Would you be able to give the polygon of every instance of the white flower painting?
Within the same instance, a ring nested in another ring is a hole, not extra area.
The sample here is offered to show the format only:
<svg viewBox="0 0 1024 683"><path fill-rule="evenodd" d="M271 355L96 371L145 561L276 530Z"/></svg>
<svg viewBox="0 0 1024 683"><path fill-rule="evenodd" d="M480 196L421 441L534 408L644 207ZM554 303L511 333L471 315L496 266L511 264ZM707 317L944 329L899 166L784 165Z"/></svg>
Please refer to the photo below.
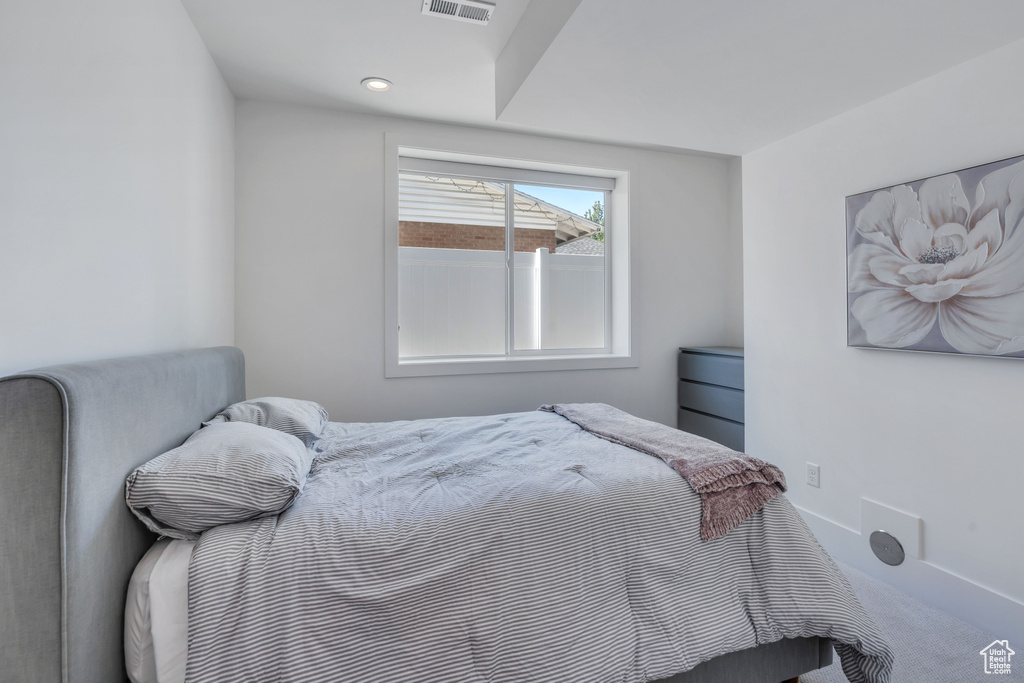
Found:
<svg viewBox="0 0 1024 683"><path fill-rule="evenodd" d="M1019 157L847 198L849 345L1000 356L1024 356L1024 225L1024 157Z"/></svg>

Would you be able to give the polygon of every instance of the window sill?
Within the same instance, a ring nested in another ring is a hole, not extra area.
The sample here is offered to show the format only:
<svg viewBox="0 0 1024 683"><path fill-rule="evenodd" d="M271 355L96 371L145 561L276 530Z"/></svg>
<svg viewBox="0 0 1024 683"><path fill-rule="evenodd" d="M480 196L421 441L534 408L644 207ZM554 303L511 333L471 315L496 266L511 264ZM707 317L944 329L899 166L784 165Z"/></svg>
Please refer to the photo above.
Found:
<svg viewBox="0 0 1024 683"><path fill-rule="evenodd" d="M584 354L569 356L523 356L499 358L458 358L406 360L395 363L389 362L384 375L389 378L404 377L529 372L623 368L639 367L639 360L634 356L607 354Z"/></svg>

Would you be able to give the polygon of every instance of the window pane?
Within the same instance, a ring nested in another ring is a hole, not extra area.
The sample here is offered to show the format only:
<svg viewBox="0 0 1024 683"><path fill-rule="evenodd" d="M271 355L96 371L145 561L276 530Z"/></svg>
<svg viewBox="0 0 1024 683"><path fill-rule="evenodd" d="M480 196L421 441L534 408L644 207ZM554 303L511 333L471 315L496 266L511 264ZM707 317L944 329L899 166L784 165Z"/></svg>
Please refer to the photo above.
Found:
<svg viewBox="0 0 1024 683"><path fill-rule="evenodd" d="M431 356L456 356L505 353L506 299L507 280L505 266L505 184L430 175L399 173L399 356L403 358Z"/></svg>
<svg viewBox="0 0 1024 683"><path fill-rule="evenodd" d="M605 196L604 192L566 189L518 184L514 186L515 306L515 350L592 349L605 347L605 223L604 218Z"/></svg>

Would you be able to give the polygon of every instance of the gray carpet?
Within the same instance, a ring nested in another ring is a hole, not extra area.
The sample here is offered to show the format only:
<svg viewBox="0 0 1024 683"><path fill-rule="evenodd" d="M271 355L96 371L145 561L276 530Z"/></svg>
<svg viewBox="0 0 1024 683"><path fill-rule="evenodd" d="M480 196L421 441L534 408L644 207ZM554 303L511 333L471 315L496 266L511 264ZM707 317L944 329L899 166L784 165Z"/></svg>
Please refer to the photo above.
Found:
<svg viewBox="0 0 1024 683"><path fill-rule="evenodd" d="M1011 657L1011 675L985 675L980 650L996 640L996 634L987 633L946 613L931 607L845 564L838 563L864 606L892 647L895 655L895 662L892 683L967 683L975 681L1024 681L1024 643L1008 643L1019 654ZM833 666L800 676L800 683L847 683L836 657Z"/></svg>

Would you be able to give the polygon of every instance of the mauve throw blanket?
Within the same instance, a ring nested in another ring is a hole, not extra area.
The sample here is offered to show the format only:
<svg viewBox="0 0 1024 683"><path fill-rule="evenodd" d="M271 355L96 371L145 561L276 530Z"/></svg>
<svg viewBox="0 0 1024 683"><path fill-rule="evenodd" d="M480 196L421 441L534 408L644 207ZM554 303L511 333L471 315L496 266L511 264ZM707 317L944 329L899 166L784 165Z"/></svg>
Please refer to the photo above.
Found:
<svg viewBox="0 0 1024 683"><path fill-rule="evenodd" d="M657 423L642 419L603 403L545 405L539 409L557 413L589 432L604 439L662 459L682 476L700 496L702 501L701 538L706 541L723 536L761 508L770 500L787 489L784 475L776 466L733 450L710 440Z"/></svg>

